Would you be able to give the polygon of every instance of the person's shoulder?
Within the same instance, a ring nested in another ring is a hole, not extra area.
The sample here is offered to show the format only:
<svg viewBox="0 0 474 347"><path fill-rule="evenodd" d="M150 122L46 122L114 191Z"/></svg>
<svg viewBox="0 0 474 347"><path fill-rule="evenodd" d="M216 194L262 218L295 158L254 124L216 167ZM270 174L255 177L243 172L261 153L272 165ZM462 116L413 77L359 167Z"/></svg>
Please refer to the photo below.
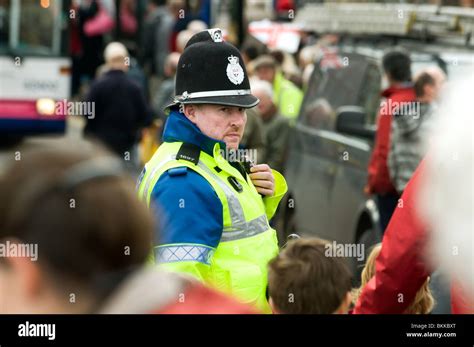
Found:
<svg viewBox="0 0 474 347"><path fill-rule="evenodd" d="M96 78L92 81L90 83L88 94L89 97L95 98L99 98L103 96L109 89L109 84L105 76L103 75Z"/></svg>
<svg viewBox="0 0 474 347"><path fill-rule="evenodd" d="M401 102L405 101L410 102L415 101L416 97L414 89L410 85L410 87L399 88L395 89L394 90L390 96L391 100L397 102Z"/></svg>
<svg viewBox="0 0 474 347"><path fill-rule="evenodd" d="M153 196L165 195L188 196L192 195L201 197L201 199L210 200L217 196L217 195L209 182L197 172L186 166L182 166L169 169L162 174L158 180L153 190Z"/></svg>
<svg viewBox="0 0 474 347"><path fill-rule="evenodd" d="M106 75L102 75L95 78L95 79L91 81L90 85L90 89L92 90L100 88L107 84L107 77Z"/></svg>
<svg viewBox="0 0 474 347"><path fill-rule="evenodd" d="M107 70L104 72L92 82L91 87L92 88L108 88L112 85L116 85L117 81L122 79L125 74L114 73L114 70Z"/></svg>
<svg viewBox="0 0 474 347"><path fill-rule="evenodd" d="M288 118L280 114L276 114L270 121L268 125L268 128L273 129L282 129L288 127L290 123Z"/></svg>
<svg viewBox="0 0 474 347"><path fill-rule="evenodd" d="M169 79L165 79L162 83L160 90L167 90L165 91L171 90L175 91L174 90L175 83L173 78L167 78Z"/></svg>
<svg viewBox="0 0 474 347"><path fill-rule="evenodd" d="M296 93L300 94L299 93L303 94L302 90L293 82L285 77L283 77L282 83L285 90L289 92Z"/></svg>
<svg viewBox="0 0 474 347"><path fill-rule="evenodd" d="M143 90L139 83L130 76L132 75L126 74L124 79L123 79L125 84L129 91L133 93L135 95L143 95Z"/></svg>
<svg viewBox="0 0 474 347"><path fill-rule="evenodd" d="M290 124L290 120L286 117L280 114L277 114L275 118L275 123L279 124L281 126L286 126Z"/></svg>

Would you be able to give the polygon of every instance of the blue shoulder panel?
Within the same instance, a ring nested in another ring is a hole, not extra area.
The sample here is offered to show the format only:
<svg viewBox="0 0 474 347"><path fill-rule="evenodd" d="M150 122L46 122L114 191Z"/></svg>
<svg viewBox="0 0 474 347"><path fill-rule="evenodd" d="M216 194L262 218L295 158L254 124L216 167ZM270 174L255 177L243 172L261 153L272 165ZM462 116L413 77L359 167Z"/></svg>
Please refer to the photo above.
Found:
<svg viewBox="0 0 474 347"><path fill-rule="evenodd" d="M191 169L174 168L162 174L152 192L150 205L157 222L154 238L155 245L174 244L198 244L216 248L220 240L223 227L223 207L221 202L211 185L200 175Z"/></svg>

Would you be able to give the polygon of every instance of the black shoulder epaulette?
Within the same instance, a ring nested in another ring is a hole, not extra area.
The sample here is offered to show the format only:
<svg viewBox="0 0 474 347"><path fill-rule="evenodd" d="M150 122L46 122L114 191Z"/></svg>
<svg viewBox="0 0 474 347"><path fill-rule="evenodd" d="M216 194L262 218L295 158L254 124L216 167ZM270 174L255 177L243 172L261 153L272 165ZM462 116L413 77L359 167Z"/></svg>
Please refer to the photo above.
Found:
<svg viewBox="0 0 474 347"><path fill-rule="evenodd" d="M189 161L196 165L198 164L201 150L198 146L188 143L183 143L180 148L177 154L176 159Z"/></svg>

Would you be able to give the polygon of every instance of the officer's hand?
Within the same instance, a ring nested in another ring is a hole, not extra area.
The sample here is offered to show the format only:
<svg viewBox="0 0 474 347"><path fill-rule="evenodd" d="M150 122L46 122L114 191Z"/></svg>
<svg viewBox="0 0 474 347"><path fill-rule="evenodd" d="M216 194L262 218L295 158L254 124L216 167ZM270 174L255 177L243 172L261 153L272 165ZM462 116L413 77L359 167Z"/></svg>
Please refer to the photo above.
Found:
<svg viewBox="0 0 474 347"><path fill-rule="evenodd" d="M265 196L272 196L274 193L275 184L274 181L274 177L270 167L266 164L258 164L260 165L255 165L250 168L250 173L249 175L257 191L261 194Z"/></svg>

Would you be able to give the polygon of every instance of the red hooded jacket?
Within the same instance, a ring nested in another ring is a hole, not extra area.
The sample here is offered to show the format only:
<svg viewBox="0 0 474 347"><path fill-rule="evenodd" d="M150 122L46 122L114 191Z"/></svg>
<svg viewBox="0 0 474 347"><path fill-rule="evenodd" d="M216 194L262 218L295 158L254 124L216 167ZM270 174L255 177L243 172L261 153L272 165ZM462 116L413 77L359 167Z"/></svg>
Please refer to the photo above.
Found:
<svg viewBox="0 0 474 347"><path fill-rule="evenodd" d="M353 311L354 314L402 314L413 301L417 292L424 283L432 270L425 257L429 234L426 227L417 214L417 195L420 183L423 179L424 171L424 161L422 161L409 182L401 198L403 202L403 207L397 207L384 234L381 251L376 260L376 274L364 287ZM453 285L451 303L453 313L463 313L474 312L474 303L470 300Z"/></svg>
<svg viewBox="0 0 474 347"><path fill-rule="evenodd" d="M411 83L409 86L405 85L401 86L394 86L387 89L382 92L382 96L386 98L381 108L377 117L377 130L374 147L371 157L368 169L368 184L369 192L377 194L396 193L396 190L390 179L387 163L390 146L390 138L392 118L392 110L398 103L415 101L416 97Z"/></svg>

